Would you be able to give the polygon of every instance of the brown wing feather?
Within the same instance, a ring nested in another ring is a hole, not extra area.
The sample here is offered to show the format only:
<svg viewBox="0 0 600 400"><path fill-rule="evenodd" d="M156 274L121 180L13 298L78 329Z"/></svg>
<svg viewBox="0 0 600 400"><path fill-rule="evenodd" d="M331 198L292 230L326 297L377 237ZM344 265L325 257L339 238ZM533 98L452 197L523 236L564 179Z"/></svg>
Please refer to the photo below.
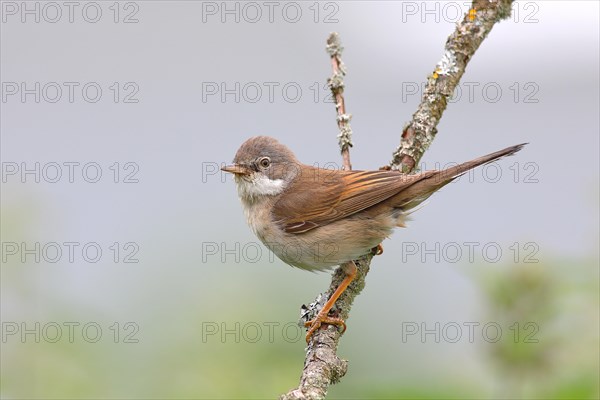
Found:
<svg viewBox="0 0 600 400"><path fill-rule="evenodd" d="M336 171L314 168L310 168L294 181L295 196L293 200L288 196L284 196L274 205L273 215L287 233L302 233L315 228L341 219L377 204L393 196L416 181L422 179L422 175L404 175L394 171Z"/></svg>
<svg viewBox="0 0 600 400"><path fill-rule="evenodd" d="M392 207L408 210L419 204L434 192L470 169L508 155L512 155L521 149L525 144L521 144L501 150L442 171L428 171L411 175L402 174L396 171L342 171L303 167L301 176L298 176L292 184L295 190L293 199L285 195L274 205L273 215L287 233L302 233L339 220L390 199L388 204Z"/></svg>

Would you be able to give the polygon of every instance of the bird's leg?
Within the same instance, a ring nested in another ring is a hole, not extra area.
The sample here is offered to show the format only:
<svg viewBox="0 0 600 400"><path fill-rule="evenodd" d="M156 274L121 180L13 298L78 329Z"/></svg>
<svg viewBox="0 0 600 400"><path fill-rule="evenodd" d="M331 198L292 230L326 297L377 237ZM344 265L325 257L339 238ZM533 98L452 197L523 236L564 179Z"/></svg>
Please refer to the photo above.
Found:
<svg viewBox="0 0 600 400"><path fill-rule="evenodd" d="M373 255L379 255L383 254L383 248L382 244L378 244L377 246L371 249L372 256Z"/></svg>
<svg viewBox="0 0 600 400"><path fill-rule="evenodd" d="M341 326L343 327L342 334L346 329L346 323L340 318L329 317L328 314L330 310L334 305L337 300L346 289L356 276L357 272L356 264L352 261L351 261L343 265L343 268L346 275L343 280L320 311L315 318L305 323L305 327L310 327L306 336L306 342L308 343L311 337L318 328L323 324L331 324Z"/></svg>

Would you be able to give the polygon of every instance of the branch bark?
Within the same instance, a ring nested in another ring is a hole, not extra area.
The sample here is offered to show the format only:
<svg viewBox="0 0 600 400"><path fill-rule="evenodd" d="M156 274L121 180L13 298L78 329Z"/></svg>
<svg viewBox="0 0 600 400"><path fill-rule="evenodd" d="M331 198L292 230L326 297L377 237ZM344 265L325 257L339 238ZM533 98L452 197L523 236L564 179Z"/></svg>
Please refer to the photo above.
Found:
<svg viewBox="0 0 600 400"><path fill-rule="evenodd" d="M390 164L382 168L399 170L404 173L412 172L437 133L437 126L447 105L449 99L460 80L470 59L496 23L510 16L512 0L473 0L471 8L446 42L444 55L432 74L428 78L421 102L409 123L403 129L400 145L393 154ZM337 327L324 324L325 328L315 331L307 348L303 371L298 387L281 396L279 400L305 400L324 399L330 385L338 382L347 373L348 361L340 359L337 355L337 348L341 334ZM352 132L349 125L350 115L346 114L343 92L345 71L341 56L342 47L337 33L332 33L327 41L327 49L332 59L333 76L328 81L336 102L337 120L340 133L338 137L345 169L351 169L349 149L352 145L351 138ZM365 280L373 256L369 254L355 261L357 268L357 276L336 303L335 310L339 317L346 320L349 315L353 301L365 287ZM345 276L343 268L339 266L334 273L326 296L321 295L307 307L303 305L301 324L312 318L336 289Z"/></svg>
<svg viewBox="0 0 600 400"><path fill-rule="evenodd" d="M330 54L333 73L331 78L328 79L328 85L336 102L337 122L340 133L338 134L339 144L343 161L343 168L346 170L351 170L352 166L350 161L349 148L353 146L352 139L352 130L350 126L351 114L346 114L345 102L343 97L344 87L344 77L346 73L345 66L341 58L343 50L339 36L335 31L328 36L326 51Z"/></svg>
<svg viewBox="0 0 600 400"><path fill-rule="evenodd" d="M470 9L453 33L447 40L442 58L436 66L434 71L427 79L427 83L420 103L410 122L404 126L400 145L393 154L390 164L384 169L397 169L405 173L411 172L418 163L437 133L437 127L448 102L465 71L467 64L495 24L501 20L510 17L512 0L474 0Z"/></svg>

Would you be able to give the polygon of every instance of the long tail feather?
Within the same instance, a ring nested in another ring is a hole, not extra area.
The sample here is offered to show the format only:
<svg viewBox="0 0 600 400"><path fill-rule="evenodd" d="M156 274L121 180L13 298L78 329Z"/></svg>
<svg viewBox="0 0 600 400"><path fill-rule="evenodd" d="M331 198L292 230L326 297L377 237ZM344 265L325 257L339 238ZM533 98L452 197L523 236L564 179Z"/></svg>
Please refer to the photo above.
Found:
<svg viewBox="0 0 600 400"><path fill-rule="evenodd" d="M418 205L442 187L474 168L494 161L503 157L512 155L521 150L527 143L512 146L478 158L474 159L444 170L434 171L428 171L421 173L423 177L401 193L398 199L397 207L405 211L413 208Z"/></svg>

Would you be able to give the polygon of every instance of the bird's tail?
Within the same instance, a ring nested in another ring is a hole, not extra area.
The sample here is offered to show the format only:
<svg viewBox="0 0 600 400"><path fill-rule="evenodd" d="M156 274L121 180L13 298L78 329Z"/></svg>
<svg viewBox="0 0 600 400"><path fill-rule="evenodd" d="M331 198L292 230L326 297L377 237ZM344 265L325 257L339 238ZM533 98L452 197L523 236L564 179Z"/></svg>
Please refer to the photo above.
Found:
<svg viewBox="0 0 600 400"><path fill-rule="evenodd" d="M396 203L398 208L400 208L404 211L410 210L420 204L435 192L462 175L474 168L494 161L503 157L512 155L521 150L527 143L512 146L478 158L474 159L444 170L426 171L420 173L422 179L418 179L415 183L403 191L401 196Z"/></svg>

